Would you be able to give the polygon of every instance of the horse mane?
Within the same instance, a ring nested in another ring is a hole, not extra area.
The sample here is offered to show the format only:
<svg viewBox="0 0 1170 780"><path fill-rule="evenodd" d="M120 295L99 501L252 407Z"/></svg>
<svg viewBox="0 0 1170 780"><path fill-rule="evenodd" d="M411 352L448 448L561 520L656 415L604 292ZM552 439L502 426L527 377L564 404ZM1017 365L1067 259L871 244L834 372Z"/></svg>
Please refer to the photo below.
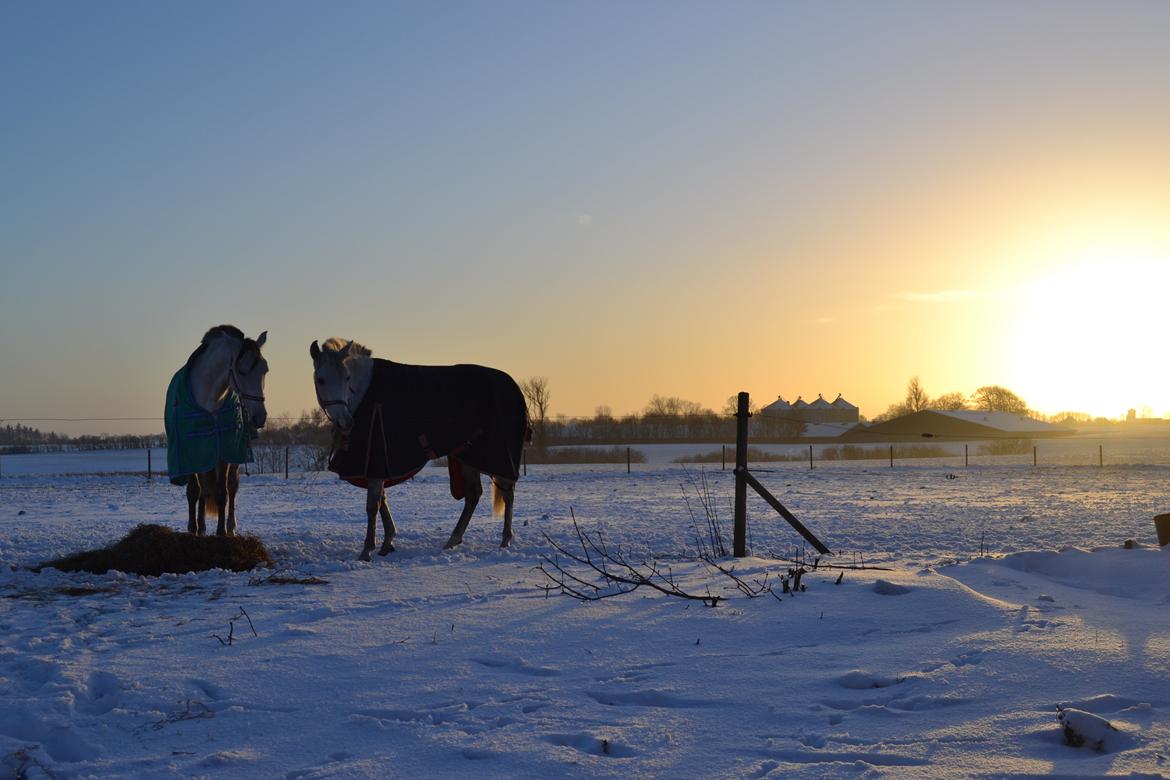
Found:
<svg viewBox="0 0 1170 780"><path fill-rule="evenodd" d="M370 357L373 353L368 347L356 342L338 337L330 337L321 344L321 350L325 353L331 353L331 357L343 359L354 357Z"/></svg>
<svg viewBox="0 0 1170 780"><path fill-rule="evenodd" d="M260 348L255 339L249 338L237 327L229 324L223 324L210 328L203 336L200 344L189 357L187 363L189 365L205 352L212 340L222 337L230 337L241 341L240 357L252 351L259 359L260 353Z"/></svg>
<svg viewBox="0 0 1170 780"><path fill-rule="evenodd" d="M243 341L247 340L243 332L238 328L232 325L227 324L223 324L211 328L205 333L201 340L203 344L207 344L213 338L224 336L228 336Z"/></svg>

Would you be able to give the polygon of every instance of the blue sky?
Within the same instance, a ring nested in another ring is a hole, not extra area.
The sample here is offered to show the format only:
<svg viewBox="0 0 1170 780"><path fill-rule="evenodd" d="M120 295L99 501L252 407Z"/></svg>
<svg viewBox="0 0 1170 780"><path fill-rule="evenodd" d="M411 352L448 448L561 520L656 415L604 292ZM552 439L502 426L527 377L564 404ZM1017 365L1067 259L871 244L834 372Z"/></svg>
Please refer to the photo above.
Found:
<svg viewBox="0 0 1170 780"><path fill-rule="evenodd" d="M656 392L716 405L741 388L761 397L843 393L870 414L881 412L914 373L937 393L1000 382L1058 408L1053 389L1004 356L1011 331L988 326L988 297L1031 288L1068 261L1051 246L1142 243L1139 263L1164 261L1170 124L1170 6L1156 3L125 3L10 2L0 7L0 98L3 102L0 203L0 365L0 418L148 416L160 408L167 381L208 326L224 321L268 335L270 414L311 406L307 345L335 334L367 342L379 356L420 363L477 362L551 379L554 413L589 414L599 404L634 411ZM1129 400L1100 397L1102 414L1121 404L1170 408L1154 377L1142 375ZM959 290L945 310L915 298Z"/></svg>

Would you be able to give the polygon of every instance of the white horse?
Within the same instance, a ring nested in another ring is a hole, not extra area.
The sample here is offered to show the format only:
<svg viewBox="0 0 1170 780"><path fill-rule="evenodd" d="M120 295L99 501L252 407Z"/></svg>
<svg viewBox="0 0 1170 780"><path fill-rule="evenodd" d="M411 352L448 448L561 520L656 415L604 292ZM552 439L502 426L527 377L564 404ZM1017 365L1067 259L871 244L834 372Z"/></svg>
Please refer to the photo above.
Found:
<svg viewBox="0 0 1170 780"><path fill-rule="evenodd" d="M239 486L239 464L251 461L250 440L266 421L264 389L268 365L260 351L266 341L266 330L255 340L248 338L235 326L222 325L209 329L183 368L175 376L168 391L166 417L168 444L168 470L172 483L185 484L188 503L188 532L203 535L206 531L205 515L208 510L217 512L217 536L234 536L237 527L235 501Z"/></svg>
<svg viewBox="0 0 1170 780"><path fill-rule="evenodd" d="M503 516L504 524L501 547L507 547L512 539L514 494L523 446L531 437L524 397L511 377L499 370L473 365L441 366L414 366L373 358L369 349L349 340L330 338L320 348L315 340L310 347L318 403L332 422L342 444L332 455L329 467L343 479L367 490L367 531L360 559L368 561L375 547L376 519L380 514L386 535L378 554L393 552L396 528L386 500L385 487L411 478L431 459L447 456L453 497L465 499L462 513L444 548L459 546L482 493L481 472L492 477L494 514Z"/></svg>

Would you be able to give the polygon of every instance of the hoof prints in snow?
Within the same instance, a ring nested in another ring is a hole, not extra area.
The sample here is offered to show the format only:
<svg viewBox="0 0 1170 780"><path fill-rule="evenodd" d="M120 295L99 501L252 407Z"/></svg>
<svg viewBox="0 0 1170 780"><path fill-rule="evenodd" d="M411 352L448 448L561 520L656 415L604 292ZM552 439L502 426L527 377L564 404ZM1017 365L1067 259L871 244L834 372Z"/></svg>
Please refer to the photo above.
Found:
<svg viewBox="0 0 1170 780"><path fill-rule="evenodd" d="M836 680L840 686L849 689L860 690L890 687L908 681L909 677L885 677L861 670L851 670Z"/></svg>
<svg viewBox="0 0 1170 780"><path fill-rule="evenodd" d="M963 703L966 699L953 696L939 696L922 693L915 695L904 689L898 689L902 692L891 691L884 695L868 697L857 700L830 699L822 702L825 707L842 712L849 712L869 708L874 712L882 711L905 712L931 710ZM928 678L912 674L895 677L884 676L863 670L852 670L836 678L836 683L844 689L862 691L890 689L909 683L912 689L917 682L927 682ZM829 718L832 725L840 724L842 717Z"/></svg>
<svg viewBox="0 0 1170 780"><path fill-rule="evenodd" d="M417 723L429 725L438 725L461 723L467 707L463 706L447 712L434 711L426 712L407 710L374 709L360 711L351 716L351 721L359 723L372 723L384 729L388 724L396 722L403 723Z"/></svg>
<svg viewBox="0 0 1170 780"><path fill-rule="evenodd" d="M557 670L544 667L532 666L520 659L470 658L471 661L486 667L530 676L547 677L555 676L559 674Z"/></svg>
<svg viewBox="0 0 1170 780"><path fill-rule="evenodd" d="M119 696L121 685L118 677L110 672L98 671L90 674L88 685L88 701L79 700L76 705L78 710L94 716L104 715L119 705Z"/></svg>
<svg viewBox="0 0 1170 780"><path fill-rule="evenodd" d="M544 741L554 745L571 748L584 753L619 758L629 758L638 755L637 751L628 746L605 739L598 738L588 734L551 734L544 737Z"/></svg>
<svg viewBox="0 0 1170 780"><path fill-rule="evenodd" d="M768 751L767 756L783 762L804 764L817 763L859 763L874 766L922 766L928 764L927 760L919 758L892 754L859 752L825 751Z"/></svg>
<svg viewBox="0 0 1170 780"><path fill-rule="evenodd" d="M647 690L626 693L616 692L590 691L587 695L599 703L608 706L638 706L660 708L697 708L717 706L718 702L684 698L660 691Z"/></svg>

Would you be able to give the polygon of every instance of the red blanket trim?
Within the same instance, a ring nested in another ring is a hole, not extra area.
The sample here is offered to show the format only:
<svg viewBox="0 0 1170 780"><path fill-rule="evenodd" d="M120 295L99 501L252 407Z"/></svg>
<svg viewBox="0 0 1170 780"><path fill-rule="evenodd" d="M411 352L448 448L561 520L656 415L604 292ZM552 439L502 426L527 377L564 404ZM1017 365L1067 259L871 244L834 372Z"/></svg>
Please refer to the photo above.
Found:
<svg viewBox="0 0 1170 780"><path fill-rule="evenodd" d="M385 478L383 482L384 487L400 484L411 479L421 471L422 467L403 475ZM343 480L358 487L364 488L368 487L369 481L365 476L347 476L339 475L339 479Z"/></svg>
<svg viewBox="0 0 1170 780"><path fill-rule="evenodd" d="M454 500L462 500L465 496L465 487L462 468L459 459L453 454L448 454L448 466L450 485L450 491Z"/></svg>

